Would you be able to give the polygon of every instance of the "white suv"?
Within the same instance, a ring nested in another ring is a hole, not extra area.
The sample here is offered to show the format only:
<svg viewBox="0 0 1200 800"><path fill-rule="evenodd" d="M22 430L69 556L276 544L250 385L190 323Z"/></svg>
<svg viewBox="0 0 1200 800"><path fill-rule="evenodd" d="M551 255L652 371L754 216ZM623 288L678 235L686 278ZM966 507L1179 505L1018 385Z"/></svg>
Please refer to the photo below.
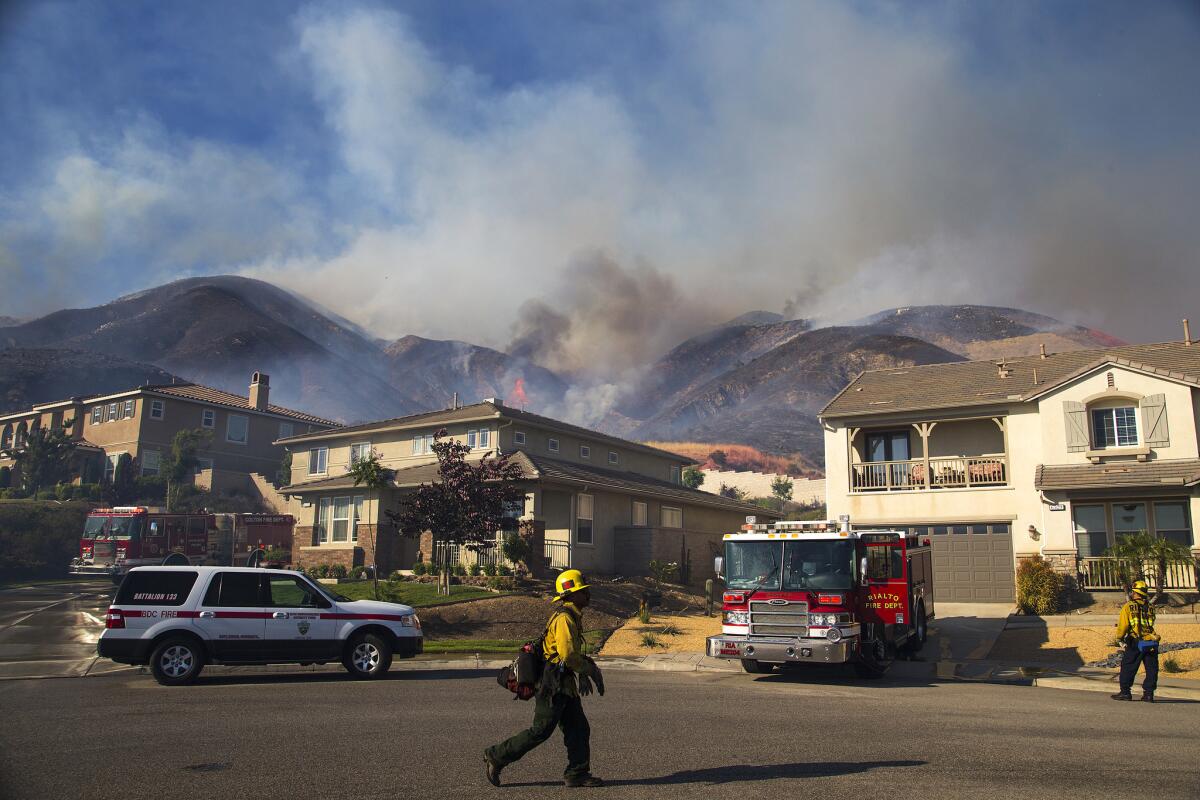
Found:
<svg viewBox="0 0 1200 800"><path fill-rule="evenodd" d="M98 641L98 655L118 662L138 665L149 664L154 677L164 685L182 685L194 681L205 664L325 663L340 660L354 678L378 678L389 669L393 656L407 658L423 652L423 639L419 619L410 606L376 601L353 601L327 589L298 572L269 569L179 566L133 568L125 577L106 616L106 628Z"/></svg>

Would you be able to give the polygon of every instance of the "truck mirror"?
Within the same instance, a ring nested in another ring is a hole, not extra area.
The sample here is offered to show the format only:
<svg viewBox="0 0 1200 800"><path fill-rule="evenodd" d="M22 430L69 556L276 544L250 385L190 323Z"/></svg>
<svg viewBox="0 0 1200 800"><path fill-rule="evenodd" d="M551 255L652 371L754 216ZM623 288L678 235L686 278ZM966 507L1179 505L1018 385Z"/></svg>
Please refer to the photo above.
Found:
<svg viewBox="0 0 1200 800"><path fill-rule="evenodd" d="M718 578L723 578L723 556L716 556L714 559L714 572Z"/></svg>
<svg viewBox="0 0 1200 800"><path fill-rule="evenodd" d="M860 561L860 584L864 586L868 585L868 558L864 555Z"/></svg>

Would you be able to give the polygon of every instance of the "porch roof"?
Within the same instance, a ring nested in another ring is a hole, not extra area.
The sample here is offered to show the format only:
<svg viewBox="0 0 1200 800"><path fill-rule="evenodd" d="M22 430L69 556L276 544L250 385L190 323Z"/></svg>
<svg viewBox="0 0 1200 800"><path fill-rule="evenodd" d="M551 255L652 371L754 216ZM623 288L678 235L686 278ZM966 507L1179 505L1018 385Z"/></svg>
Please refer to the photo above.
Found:
<svg viewBox="0 0 1200 800"><path fill-rule="evenodd" d="M1035 487L1040 490L1092 489L1177 486L1190 487L1200 483L1200 459L1179 459L1145 462L1123 462L1118 464L1038 465L1035 476Z"/></svg>

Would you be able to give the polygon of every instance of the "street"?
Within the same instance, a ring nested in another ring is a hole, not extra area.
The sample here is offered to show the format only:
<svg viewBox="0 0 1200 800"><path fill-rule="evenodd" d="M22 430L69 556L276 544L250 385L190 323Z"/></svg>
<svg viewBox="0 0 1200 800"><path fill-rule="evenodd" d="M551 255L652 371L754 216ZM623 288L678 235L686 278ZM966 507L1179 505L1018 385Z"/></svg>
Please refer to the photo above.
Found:
<svg viewBox="0 0 1200 800"><path fill-rule="evenodd" d="M57 582L0 589L0 678L70 675L79 676L89 671L96 661L96 643L103 629L103 621L114 587L108 578L100 579L69 579ZM102 669L110 668L108 662L102 662Z"/></svg>
<svg viewBox="0 0 1200 800"><path fill-rule="evenodd" d="M1157 797L1194 797L1200 794L1200 737L1195 730L1196 706L1185 702L1115 703L1098 693L959 683L862 682L834 675L807 681L800 673L756 678L744 674L624 672L610 673L608 696L585 699L593 730L593 770L613 784L605 793L622 797L688 797L704 791L767 799L798 792L835 798L1081 797L1110 795L1128 786L1152 786ZM526 797L559 796L564 754L559 735L504 773L505 788L493 789L483 781L480 752L486 745L528 724L533 709L497 687L490 671L398 672L377 683L351 682L339 673L210 676L191 688L169 689L134 671L92 678L0 682L0 703L7 713L0 737L2 797L156 797L168 792L197 797L442 797L464 793Z"/></svg>

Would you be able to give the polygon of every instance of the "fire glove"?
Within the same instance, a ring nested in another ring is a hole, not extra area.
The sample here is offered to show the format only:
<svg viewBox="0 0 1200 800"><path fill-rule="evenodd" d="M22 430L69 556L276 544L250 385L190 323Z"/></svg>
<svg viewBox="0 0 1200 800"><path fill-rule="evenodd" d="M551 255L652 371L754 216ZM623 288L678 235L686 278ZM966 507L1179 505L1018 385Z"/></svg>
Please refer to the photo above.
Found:
<svg viewBox="0 0 1200 800"><path fill-rule="evenodd" d="M600 669L593 659L589 657L585 657L590 669L590 677L595 683L597 691L600 696L604 696L605 692L605 686L603 677Z"/></svg>
<svg viewBox="0 0 1200 800"><path fill-rule="evenodd" d="M580 696L587 696L591 694L593 690L593 685L592 681L587 674L582 674L578 676L578 689Z"/></svg>

